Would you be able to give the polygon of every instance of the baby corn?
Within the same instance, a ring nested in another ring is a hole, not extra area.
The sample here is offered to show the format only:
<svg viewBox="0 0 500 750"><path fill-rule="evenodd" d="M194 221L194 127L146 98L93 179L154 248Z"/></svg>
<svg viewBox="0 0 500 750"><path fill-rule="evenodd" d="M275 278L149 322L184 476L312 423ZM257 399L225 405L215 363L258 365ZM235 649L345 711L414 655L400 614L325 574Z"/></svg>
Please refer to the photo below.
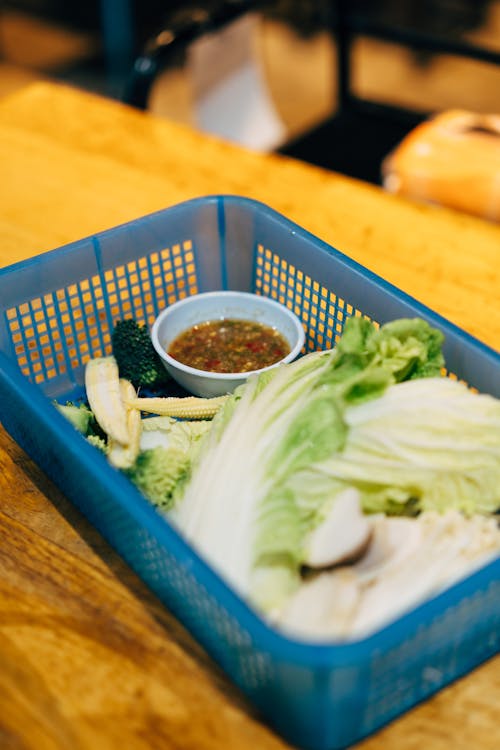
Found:
<svg viewBox="0 0 500 750"><path fill-rule="evenodd" d="M103 431L112 439L124 445L129 443L129 435L127 423L127 414L121 395L118 368L116 361L113 356L94 358L88 361L85 371L85 387L90 408Z"/></svg>
<svg viewBox="0 0 500 750"><path fill-rule="evenodd" d="M224 395L212 398L201 398L193 396L182 397L131 398L126 400L127 406L133 407L144 412L165 416L188 419L209 419L213 417L226 401L229 396Z"/></svg>
<svg viewBox="0 0 500 750"><path fill-rule="evenodd" d="M125 444L115 441L111 436L108 441L108 460L116 467L122 469L130 468L134 463L139 453L142 428L141 411L127 403L125 407L126 413L128 436L128 443ZM124 404L129 399L134 399L136 395L135 387L128 380L119 379L121 397Z"/></svg>

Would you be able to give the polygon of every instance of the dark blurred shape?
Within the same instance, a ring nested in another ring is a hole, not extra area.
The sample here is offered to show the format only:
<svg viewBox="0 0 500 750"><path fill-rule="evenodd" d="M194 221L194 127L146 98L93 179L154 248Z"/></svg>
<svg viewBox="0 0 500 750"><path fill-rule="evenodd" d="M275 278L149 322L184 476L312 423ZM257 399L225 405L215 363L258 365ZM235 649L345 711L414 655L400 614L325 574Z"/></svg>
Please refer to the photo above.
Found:
<svg viewBox="0 0 500 750"><path fill-rule="evenodd" d="M98 29L100 22L100 0L53 0L3 0L3 9L15 10L46 20L54 21L58 24L85 30Z"/></svg>
<svg viewBox="0 0 500 750"><path fill-rule="evenodd" d="M417 32L421 32L446 39L462 39L469 33L479 28L484 24L492 0L352 0L351 5L352 14L358 14L373 22L379 23ZM424 51L418 50L418 56L425 56Z"/></svg>
<svg viewBox="0 0 500 750"><path fill-rule="evenodd" d="M312 131L290 143L281 151L286 154L376 184L381 184L381 166L384 159L406 135L433 113L406 108L382 101L366 100L355 92L352 77L352 52L355 41L361 37L398 44L410 51L419 65L427 65L432 59L445 54L452 55L500 66L500 50L487 48L467 39L467 34L483 24L493 0L480 0L476 3L465 0L408 0L401 2L394 0L337 0L331 3L331 28L337 47L338 108L331 118Z"/></svg>

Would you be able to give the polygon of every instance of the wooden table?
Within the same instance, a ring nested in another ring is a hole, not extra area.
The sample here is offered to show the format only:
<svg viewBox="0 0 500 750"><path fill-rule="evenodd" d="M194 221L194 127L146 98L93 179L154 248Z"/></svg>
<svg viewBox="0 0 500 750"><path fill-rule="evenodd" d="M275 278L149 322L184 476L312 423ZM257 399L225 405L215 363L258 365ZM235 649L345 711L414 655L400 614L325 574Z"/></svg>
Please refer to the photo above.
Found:
<svg viewBox="0 0 500 750"><path fill-rule="evenodd" d="M234 192L264 201L498 349L500 338L500 227L440 209L407 203L374 187L273 155L258 155L76 90L45 83L32 85L0 102L0 162L2 166L2 198L0 202L0 266L195 196ZM19 448L0 429L0 748L21 750L125 750L284 749L287 745L263 725L245 701L177 622ZM497 657L359 745L364 750L496 750L500 745L498 706L500 694L500 661Z"/></svg>

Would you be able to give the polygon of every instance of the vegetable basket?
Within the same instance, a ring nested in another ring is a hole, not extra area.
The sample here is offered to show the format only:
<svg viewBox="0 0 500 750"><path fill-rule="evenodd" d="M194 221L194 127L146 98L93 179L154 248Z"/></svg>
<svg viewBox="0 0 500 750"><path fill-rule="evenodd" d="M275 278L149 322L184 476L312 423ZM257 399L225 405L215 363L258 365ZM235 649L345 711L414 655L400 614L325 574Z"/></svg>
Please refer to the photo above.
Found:
<svg viewBox="0 0 500 750"><path fill-rule="evenodd" d="M422 317L445 333L444 353L450 374L480 391L500 396L500 355L263 204L233 196L214 196L192 200L0 270L0 416L4 427L97 528L259 709L264 720L293 744L313 750L340 750L363 738L497 652L500 639L500 562L499 558L371 636L355 642L306 644L286 637L266 624L202 559L124 477L53 408L52 400L73 400L83 394L84 365L89 358L110 353L113 322L130 316L150 325L163 307L190 294L219 289L251 291L279 300L299 315L306 331L306 351L333 347L350 315L363 315L380 324L399 317Z"/></svg>

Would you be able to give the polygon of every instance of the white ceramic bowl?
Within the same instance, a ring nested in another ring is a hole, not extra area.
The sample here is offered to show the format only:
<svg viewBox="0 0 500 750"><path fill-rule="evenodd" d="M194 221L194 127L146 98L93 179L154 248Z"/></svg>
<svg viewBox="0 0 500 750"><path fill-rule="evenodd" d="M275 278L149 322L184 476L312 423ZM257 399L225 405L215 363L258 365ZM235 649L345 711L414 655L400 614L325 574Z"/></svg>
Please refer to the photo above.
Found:
<svg viewBox="0 0 500 750"><path fill-rule="evenodd" d="M298 317L283 305L269 298L250 293L227 291L217 291L193 295L177 302L164 309L154 322L151 333L152 342L170 376L192 394L204 397L212 397L232 392L237 386L245 381L252 372L261 372L284 362L290 362L298 356L304 344L305 336L303 327ZM262 369L241 373L220 373L201 370L185 365L171 357L167 352L170 345L177 336L194 325L205 321L218 320L223 318L236 318L256 321L275 328L283 335L290 345L290 353L278 362Z"/></svg>

